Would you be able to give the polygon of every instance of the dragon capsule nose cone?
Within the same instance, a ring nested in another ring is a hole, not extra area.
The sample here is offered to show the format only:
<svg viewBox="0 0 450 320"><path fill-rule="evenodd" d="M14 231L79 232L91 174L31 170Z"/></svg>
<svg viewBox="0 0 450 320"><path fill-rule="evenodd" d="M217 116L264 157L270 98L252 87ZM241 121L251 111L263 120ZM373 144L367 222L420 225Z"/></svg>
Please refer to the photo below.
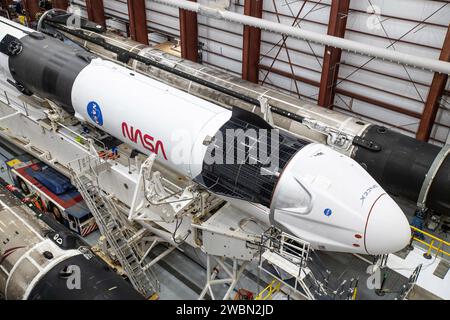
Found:
<svg viewBox="0 0 450 320"><path fill-rule="evenodd" d="M407 246L410 240L411 234L410 226L407 219L402 211L394 201L386 194L382 194L373 204L367 220L364 242L367 253L374 255L392 253L401 250Z"/></svg>

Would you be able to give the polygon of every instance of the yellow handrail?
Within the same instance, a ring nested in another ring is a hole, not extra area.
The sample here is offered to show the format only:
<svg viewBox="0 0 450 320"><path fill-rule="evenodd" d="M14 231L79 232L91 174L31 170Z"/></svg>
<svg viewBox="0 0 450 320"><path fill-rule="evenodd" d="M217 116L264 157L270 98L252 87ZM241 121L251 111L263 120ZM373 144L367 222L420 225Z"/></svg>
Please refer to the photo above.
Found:
<svg viewBox="0 0 450 320"><path fill-rule="evenodd" d="M258 294L255 298L255 300L271 300L274 293L280 291L281 284L278 280L274 279L269 285Z"/></svg>
<svg viewBox="0 0 450 320"><path fill-rule="evenodd" d="M356 300L357 296L357 292L358 288L356 287L355 286L352 296L352 300Z"/></svg>
<svg viewBox="0 0 450 320"><path fill-rule="evenodd" d="M450 252L448 252L442 249L443 245L449 247L450 243L431 234L417 228L413 226L410 226L413 231L414 231L412 235L412 240L414 240L425 245L428 249L427 251L427 255L430 255L432 250L436 250L436 256L440 253L450 256ZM416 233L420 233L432 239L430 243L416 237L415 235ZM434 246L434 242L438 242L438 246Z"/></svg>

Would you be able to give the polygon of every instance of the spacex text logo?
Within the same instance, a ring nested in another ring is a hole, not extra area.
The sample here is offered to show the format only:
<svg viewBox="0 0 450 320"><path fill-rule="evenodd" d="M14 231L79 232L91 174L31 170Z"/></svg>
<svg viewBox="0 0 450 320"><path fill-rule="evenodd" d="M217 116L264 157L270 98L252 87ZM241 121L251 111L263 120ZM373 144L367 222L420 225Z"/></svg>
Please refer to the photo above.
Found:
<svg viewBox="0 0 450 320"><path fill-rule="evenodd" d="M360 199L362 201L362 205L364 205L364 202L365 200L374 189L378 188L378 186L376 185L372 185L374 186L369 187L362 195Z"/></svg>

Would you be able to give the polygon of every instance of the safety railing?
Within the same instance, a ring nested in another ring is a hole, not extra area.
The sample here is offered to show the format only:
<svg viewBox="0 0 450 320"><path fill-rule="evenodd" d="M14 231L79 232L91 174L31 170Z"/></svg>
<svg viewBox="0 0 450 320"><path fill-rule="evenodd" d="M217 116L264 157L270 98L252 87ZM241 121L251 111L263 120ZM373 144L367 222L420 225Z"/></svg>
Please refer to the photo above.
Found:
<svg viewBox="0 0 450 320"><path fill-rule="evenodd" d="M0 101L11 107L15 107L17 111L19 108L21 112L22 110L27 116L28 114L28 107L26 103L17 99L13 94L8 94L7 90L3 90L0 94ZM1 86L4 83L0 83Z"/></svg>
<svg viewBox="0 0 450 320"><path fill-rule="evenodd" d="M415 227L411 225L412 233L411 242L416 241L424 245L427 250L425 257L431 257L432 252L435 252L436 256L440 254L447 255L445 256L450 257L450 253L448 250L450 243L431 234ZM422 240L419 235L424 236Z"/></svg>
<svg viewBox="0 0 450 320"><path fill-rule="evenodd" d="M281 283L276 279L274 279L271 283L258 294L255 298L255 300L272 300L274 294L280 291L281 287Z"/></svg>

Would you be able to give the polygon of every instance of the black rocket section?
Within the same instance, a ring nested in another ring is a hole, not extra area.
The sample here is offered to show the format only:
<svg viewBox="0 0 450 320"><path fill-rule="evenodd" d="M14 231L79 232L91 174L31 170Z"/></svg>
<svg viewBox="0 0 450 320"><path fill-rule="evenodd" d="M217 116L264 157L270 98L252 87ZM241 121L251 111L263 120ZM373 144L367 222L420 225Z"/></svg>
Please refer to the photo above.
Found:
<svg viewBox="0 0 450 320"><path fill-rule="evenodd" d="M363 138L375 142L381 146L381 150L375 152L368 149L359 147L356 151L353 158L358 162L382 185L384 189L392 194L406 198L412 201L417 202L425 177L429 170L434 160L440 151L440 147L427 143L419 141L415 139L380 126L372 125L365 131ZM447 156L437 172L429 191L426 206L438 213L449 215L450 209L450 156Z"/></svg>
<svg viewBox="0 0 450 320"><path fill-rule="evenodd" d="M290 159L309 142L295 138L272 127L264 120L256 114L234 107L231 119L224 124L215 136L214 140L208 147L206 154L216 159L216 153L220 153L219 159L223 159L223 163L210 163L204 161L201 174L193 180L207 188L214 193L255 203L270 207L272 196L280 174Z"/></svg>
<svg viewBox="0 0 450 320"><path fill-rule="evenodd" d="M9 66L10 72L14 79L17 88L23 88L25 94L35 93L44 98L49 99L59 104L65 110L70 113L74 112L71 99L71 95L73 85L76 78L79 74L90 62L95 56L82 49L74 49L73 47L62 42L39 33L32 33L20 39L10 39L10 41L19 41L21 48L9 55Z"/></svg>

